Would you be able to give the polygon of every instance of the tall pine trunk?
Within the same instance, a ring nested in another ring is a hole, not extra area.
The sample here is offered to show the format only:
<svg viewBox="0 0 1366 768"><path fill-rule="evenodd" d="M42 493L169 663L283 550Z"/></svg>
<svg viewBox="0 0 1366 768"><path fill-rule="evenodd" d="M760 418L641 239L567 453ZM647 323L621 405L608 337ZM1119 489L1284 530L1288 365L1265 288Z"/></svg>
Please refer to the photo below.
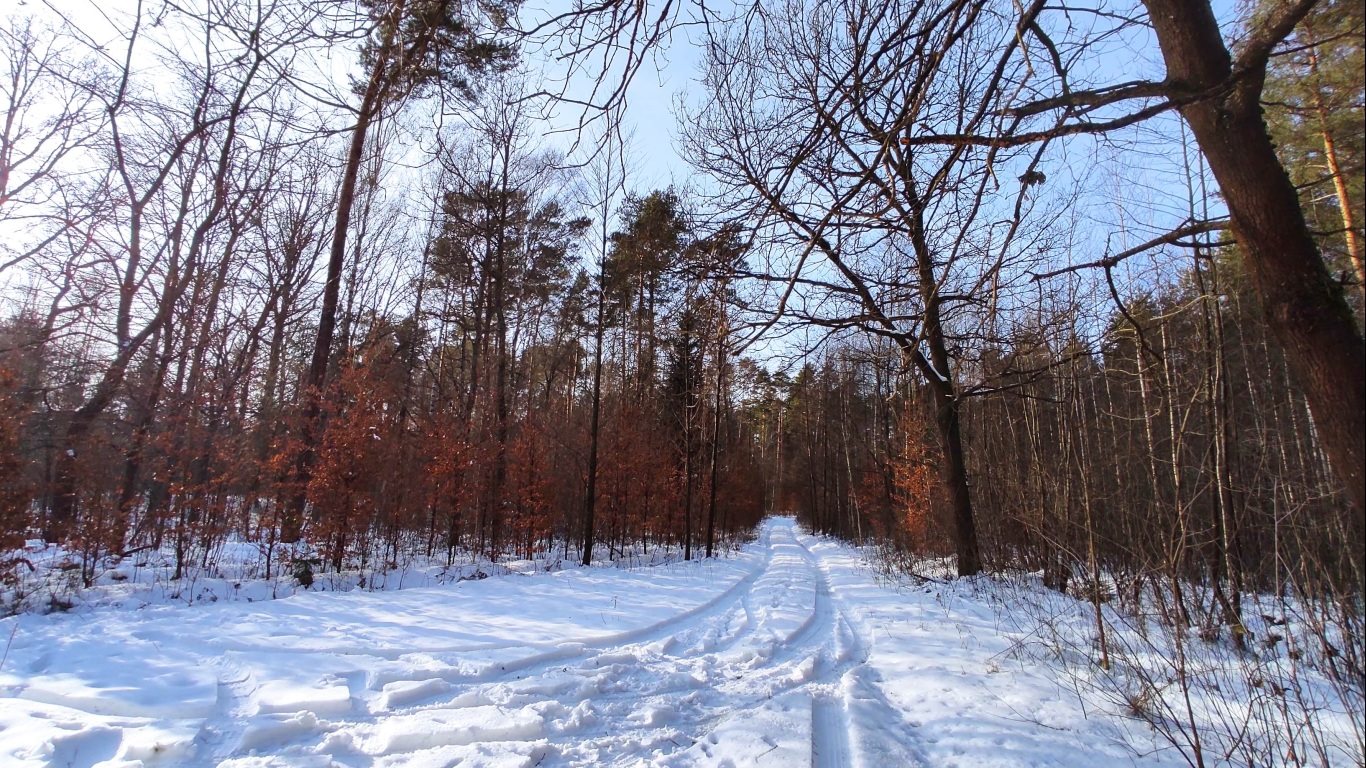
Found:
<svg viewBox="0 0 1366 768"><path fill-rule="evenodd" d="M316 449L321 437L321 402L337 319L341 279L353 204L368 131L381 103L388 57L381 55L372 66L352 134L339 192L318 328L308 370L300 394L304 401L301 426L301 448L295 463L293 492L281 519L281 540L290 543L298 540L302 532L303 513L307 502L307 491L316 457ZM386 44L380 49L387 51L390 46Z"/></svg>

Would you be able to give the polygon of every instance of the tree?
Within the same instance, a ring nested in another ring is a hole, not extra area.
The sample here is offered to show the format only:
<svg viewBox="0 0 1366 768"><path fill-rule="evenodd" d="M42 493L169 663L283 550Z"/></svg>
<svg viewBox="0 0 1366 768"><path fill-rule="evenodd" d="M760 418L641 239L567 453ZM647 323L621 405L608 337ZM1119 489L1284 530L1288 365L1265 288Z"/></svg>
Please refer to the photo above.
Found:
<svg viewBox="0 0 1366 768"><path fill-rule="evenodd" d="M23 422L22 400L18 395L18 377L7 368L0 366L0 550L12 550L20 548L24 544L23 534L29 526L29 504L31 489L27 487L27 475L21 442ZM0 584L9 578L12 564L8 559L0 555Z"/></svg>
<svg viewBox="0 0 1366 768"><path fill-rule="evenodd" d="M699 314L692 306L685 306L682 310L677 329L669 340L664 390L666 412L675 447L684 488L682 508L683 514L683 528L684 560L691 560L695 477L695 461L699 446L699 403L702 386L702 345Z"/></svg>
<svg viewBox="0 0 1366 768"><path fill-rule="evenodd" d="M726 373L730 364L730 327L729 304L732 300L729 277L744 267L744 255L748 248L740 230L733 226L723 226L720 230L699 240L692 249L692 267L697 273L697 277L707 283L711 294L712 334L712 360L714 369L711 440L710 439L708 508L705 541L705 556L710 559L714 551L717 509L720 490L719 461L723 439L723 413L729 405L726 395Z"/></svg>
<svg viewBox="0 0 1366 768"><path fill-rule="evenodd" d="M99 208L95 200L82 200L82 187L67 161L95 153L101 146L106 117L97 107L99 89L108 83L101 83L101 68L81 59L78 48L64 31L47 28L28 16L6 16L0 29L0 162L0 224L15 229L0 247L0 274L34 258L72 232L85 229ZM49 207L54 200L65 204Z"/></svg>
<svg viewBox="0 0 1366 768"><path fill-rule="evenodd" d="M271 71L267 64L296 32L285 23L284 41L266 33L278 9L272 6L269 13L254 18L255 26L244 27L228 15L189 21L206 40L222 40L222 48L198 69L187 67L181 73L184 103L179 110L155 101L136 80L131 60L140 43L144 19L139 10L128 33L124 69L112 73L110 87L93 94L106 110L110 163L100 194L109 196L126 215L121 232L103 229L113 215L87 233L87 240L99 239L118 298L112 333L113 355L90 393L70 416L56 464L52 502L44 536L57 541L70 533L77 514L77 478L81 443L119 392L130 366L148 341L167 328L203 264L216 231L238 190L229 182L235 162L243 151L243 126L252 119L248 107ZM150 315L144 315L140 299L151 303ZM168 221L162 221L160 207L169 209Z"/></svg>
<svg viewBox="0 0 1366 768"><path fill-rule="evenodd" d="M1339 284L1333 280L1309 230L1295 189L1277 155L1261 113L1260 100L1270 54L1316 4L1307 0L1286 4L1250 30L1235 59L1223 41L1220 28L1208 3L1147 0L1146 4L1167 66L1168 81L1183 92L1202 95L1181 109L1223 193L1235 237L1246 254L1246 266L1271 328L1283 348L1297 380L1306 393L1324 449L1357 511L1357 528L1366 532L1366 347Z"/></svg>
<svg viewBox="0 0 1366 768"><path fill-rule="evenodd" d="M1363 165L1366 161L1366 118L1361 76L1366 50L1366 21L1359 3L1328 1L1317 4L1302 19L1284 47L1268 61L1267 81L1262 100L1277 151L1300 192L1301 203L1320 248L1332 268L1342 268L1356 280L1357 313L1366 312L1366 237L1363 232L1365 194ZM1262 18L1278 10L1275 3L1261 2L1255 17Z"/></svg>
<svg viewBox="0 0 1366 768"><path fill-rule="evenodd" d="M1108 35L1143 19L1119 16L1106 20L1114 29L1081 32L1062 18L1058 26L1066 35L1080 34L1080 40L1066 40L1066 57L1050 32L1043 3L1033 3L1020 14L1018 47L1005 46L1006 55L1048 62L1048 68L1026 67L1015 91L1017 102L1000 109L1013 119L991 131L959 125L927 126L901 139L910 148L937 146L996 148L1025 146L1072 136L1112 133L1175 111L1186 121L1221 191L1229 214L1229 226L1246 253L1247 271L1274 335L1286 353L1296 382L1306 394L1321 443L1357 514L1358 529L1366 529L1366 349L1339 283L1332 278L1308 228L1297 193L1275 151L1262 115L1260 102L1271 55L1319 0L1298 0L1281 4L1249 25L1233 53L1209 3L1180 0L1145 0L1144 6L1165 64L1165 77L1086 88L1073 87L1071 69ZM1218 227L1223 223L1190 222L1140 247L1085 266L1109 268L1131 255Z"/></svg>
<svg viewBox="0 0 1366 768"><path fill-rule="evenodd" d="M596 278L593 290L594 300L594 317L592 323L594 342L586 486L581 534L582 564L591 565L598 494L597 489L601 430L604 342L608 323L607 300L607 266L612 239L609 231L612 202L622 191L624 179L624 162L618 145L617 152L607 151L588 169L588 186L598 230L598 253Z"/></svg>
<svg viewBox="0 0 1366 768"><path fill-rule="evenodd" d="M613 248L607 265L608 285L613 294L616 311L630 318L633 329L633 353L635 365L635 393L641 399L654 383L657 365L657 316L661 306L661 295L679 264L690 238L689 226L679 194L671 188L627 197L620 213L624 228L612 236Z"/></svg>
<svg viewBox="0 0 1366 768"><path fill-rule="evenodd" d="M297 493L287 512L284 537L288 541L296 540L306 499L305 492L313 460L321 393L326 378L335 328L347 239L367 135L373 122L380 118L386 106L430 89L449 89L462 96L471 96L473 85L468 77L506 66L512 55L511 47L494 39L480 24L485 21L498 25L515 7L515 0L503 0L478 5L482 18L464 17L465 6L452 0L365 0L362 5L369 15L370 31L362 50L362 60L368 74L361 93L336 200L336 210L317 334L304 386L303 446L296 468Z"/></svg>
<svg viewBox="0 0 1366 768"><path fill-rule="evenodd" d="M710 43L706 104L689 119L688 143L700 165L723 184L718 205L750 220L779 257L763 269L744 275L771 285L769 329L783 321L839 332L854 329L894 341L932 394L942 461L937 464L954 519L960 573L971 576L982 569L960 423L962 398L953 357L970 330L990 334L996 305L1005 302L1021 273L1023 221L1040 195L1031 190L1039 153L999 150L972 153L964 147L910 148L909 139L925 126L957 125L985 131L1001 123L1008 65L1018 37L1016 26L984 13L981 3L945 2L930 5L883 8L807 4L763 11L765 23L718 35ZM1008 167L1023 180L1005 195L994 195ZM982 71L982 60L997 60L996 67Z"/></svg>

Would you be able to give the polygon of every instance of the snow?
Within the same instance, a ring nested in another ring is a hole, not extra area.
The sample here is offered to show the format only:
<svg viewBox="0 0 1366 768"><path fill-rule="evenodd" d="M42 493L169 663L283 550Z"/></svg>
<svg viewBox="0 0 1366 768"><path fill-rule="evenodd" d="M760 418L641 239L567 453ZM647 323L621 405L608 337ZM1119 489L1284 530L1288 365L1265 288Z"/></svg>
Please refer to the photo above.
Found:
<svg viewBox="0 0 1366 768"><path fill-rule="evenodd" d="M169 604L191 605L218 602L252 602L277 599L304 592L347 592L359 589L389 591L480 579L490 576L558 569L562 563L545 553L538 561L519 560L491 563L486 560L448 565L443 558L411 556L400 564L384 561L382 548L369 554L370 568L316 574L312 586L304 587L291 574L287 563L308 560L317 563L318 553L305 544L269 547L236 539L216 543L208 553L195 547L183 560L184 578L171 579L177 568L173 543L167 542L159 549L138 549L126 556L108 555L94 559L93 586L86 587L81 584L83 554L37 540L29 540L23 549L10 553L0 552L0 557L13 557L23 564L17 582L0 581L0 608L22 612L113 607L137 608ZM268 558L272 564L273 578L264 578ZM630 565L636 564L633 552L628 554Z"/></svg>
<svg viewBox="0 0 1366 768"><path fill-rule="evenodd" d="M984 582L971 580L910 586L884 583L852 547L802 533L789 517L767 520L757 541L731 558L633 569L597 567L413 587L399 591L303 592L276 600L130 606L120 603L46 615L25 614L0 620L0 638L10 638L0 668L0 764L10 766L220 766L246 768L330 766L1000 766L1185 765L1145 724L1123 717L1115 705L1064 686L1056 668L1022 652L1029 625Z"/></svg>

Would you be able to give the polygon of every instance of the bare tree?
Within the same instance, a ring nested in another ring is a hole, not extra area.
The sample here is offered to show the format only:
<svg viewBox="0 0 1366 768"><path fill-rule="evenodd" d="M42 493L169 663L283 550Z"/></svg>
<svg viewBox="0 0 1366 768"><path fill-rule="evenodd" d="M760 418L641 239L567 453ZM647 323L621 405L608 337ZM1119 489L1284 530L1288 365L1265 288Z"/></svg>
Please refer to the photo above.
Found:
<svg viewBox="0 0 1366 768"><path fill-rule="evenodd" d="M178 305L194 282L235 190L230 180L235 160L245 149L240 134L267 69L265 62L288 46L288 40L264 34L273 18L267 13L253 18L254 26L239 25L230 8L214 9L219 15L182 19L199 37L203 62L179 62L183 101L169 104L138 80L134 60L144 42L144 26L154 21L137 8L125 33L124 58L111 79L111 88L91 93L107 114L108 168L104 181L121 215L90 235L99 240L104 262L96 267L109 273L117 298L111 329L112 357L83 403L71 415L56 464L52 504L45 535L51 541L67 535L77 513L78 450L83 439L120 390L131 363L146 343L172 322Z"/></svg>
<svg viewBox="0 0 1366 768"><path fill-rule="evenodd" d="M336 209L317 334L303 390L305 398L302 443L295 478L298 489L286 513L284 537L288 542L297 539L318 432L321 390L325 382L336 324L343 266L360 171L369 130L389 106L425 89L450 89L464 96L470 93L469 77L507 62L512 49L496 41L483 26L485 19L464 17L465 7L448 0L366 0L362 5L369 18L362 56L367 68L336 199ZM478 8L480 14L493 16L495 24L506 11L501 3Z"/></svg>
<svg viewBox="0 0 1366 768"><path fill-rule="evenodd" d="M596 511L601 429L604 343L608 321L607 308L607 263L611 240L610 232L613 204L624 195L625 169L624 149L618 141L599 156L586 172L587 206L592 210L598 251L593 327L594 347L592 366L591 405L585 498L581 532L582 563L591 566Z"/></svg>
<svg viewBox="0 0 1366 768"><path fill-rule="evenodd" d="M98 205L81 204L85 193L80 182L80 163L94 161L93 154L99 150L106 117L96 101L101 69L90 60L82 58L75 40L67 33L42 26L30 17L8 16L0 29L0 227L7 233L0 248L0 274L35 257L71 232L87 230Z"/></svg>
<svg viewBox="0 0 1366 768"><path fill-rule="evenodd" d="M1064 46L1049 31L1049 14L1071 12L1068 8L1022 16L1020 56L1045 65L1031 68L1031 87L1018 89L1006 112L1018 120L988 132L968 126L931 125L906 138L908 146L972 146L984 148L1018 146L1069 136L1106 133L1140 124L1166 113L1179 112L1191 129L1223 194L1230 220L1269 323L1312 409L1317 435L1356 510L1358 531L1366 528L1366 347L1339 284L1331 277L1307 226L1298 196L1273 148L1259 105L1270 55L1315 5L1317 0L1286 1L1252 22L1237 44L1231 47L1208 2L1146 1L1147 17L1103 16L1105 21ZM1089 87L1074 87L1076 62L1105 39L1148 24L1156 36L1166 68L1165 77ZM1183 236L1184 227L1153 243L1170 243ZM1060 18L1060 29L1074 30Z"/></svg>
<svg viewBox="0 0 1366 768"><path fill-rule="evenodd" d="M963 396L953 364L976 317L991 319L1020 273L1021 223L1033 204L1039 153L950 147L912 150L907 139L928 124L987 130L1006 121L998 108L1016 75L1011 59L1020 31L1042 4L1030 5L1025 22L988 12L980 3L946 2L910 7L817 2L755 12L752 22L715 37L708 55L707 100L690 122L689 142L701 165L723 185L722 199L781 247L785 260L744 276L770 283L773 317L760 331L791 321L837 331L854 328L894 340L931 394L942 460L938 464L956 532L960 574L969 575L981 569L959 413ZM1002 177L1020 181L1003 191Z"/></svg>
<svg viewBox="0 0 1366 768"><path fill-rule="evenodd" d="M1366 347L1339 285L1331 278L1306 224L1297 193L1277 155L1261 113L1260 99L1269 55L1315 4L1306 0L1286 4L1253 28L1232 56L1209 4L1150 0L1146 3L1167 64L1168 83L1177 89L1208 95L1181 108L1222 190L1230 215L1233 232L1247 255L1245 261L1272 330L1282 346L1296 378L1308 398L1322 443L1356 510L1358 531L1366 531Z"/></svg>

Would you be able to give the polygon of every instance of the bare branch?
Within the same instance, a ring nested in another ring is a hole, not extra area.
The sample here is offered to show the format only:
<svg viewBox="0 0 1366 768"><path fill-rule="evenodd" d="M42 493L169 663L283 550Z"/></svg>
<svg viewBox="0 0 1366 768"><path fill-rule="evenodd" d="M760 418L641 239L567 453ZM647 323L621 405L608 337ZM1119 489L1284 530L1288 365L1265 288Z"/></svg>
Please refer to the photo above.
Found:
<svg viewBox="0 0 1366 768"><path fill-rule="evenodd" d="M1109 269L1127 259L1163 245L1178 245L1182 239L1194 235L1226 230L1230 225L1229 219L1219 219L1211 221L1197 222L1183 226L1126 250L1098 260L1041 273L1031 273L1031 281L1035 282L1086 269L1102 268Z"/></svg>

